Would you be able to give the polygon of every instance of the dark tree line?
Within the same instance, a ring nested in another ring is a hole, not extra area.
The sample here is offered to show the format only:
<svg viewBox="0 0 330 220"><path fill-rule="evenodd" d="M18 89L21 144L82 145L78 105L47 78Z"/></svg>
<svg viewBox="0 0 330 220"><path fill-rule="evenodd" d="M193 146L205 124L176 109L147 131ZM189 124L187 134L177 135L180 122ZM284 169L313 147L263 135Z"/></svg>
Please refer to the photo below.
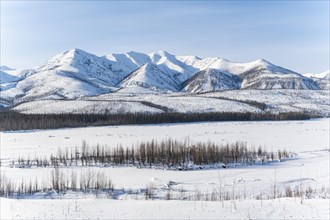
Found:
<svg viewBox="0 0 330 220"><path fill-rule="evenodd" d="M268 107L266 103L254 101L255 100L239 100L226 97L216 97L212 96L210 97L206 96L206 97L216 99L232 101L243 103L250 105L264 111L268 108L266 107ZM207 93L203 93L206 94L210 92L205 92Z"/></svg>
<svg viewBox="0 0 330 220"><path fill-rule="evenodd" d="M172 112L152 114L144 113L112 114L114 115L98 114L24 114L12 111L0 111L0 131L9 130L20 130L43 129L52 129L68 127L100 126L111 125L140 124L174 123L187 122L216 121L247 121L270 120L301 120L310 119L310 115L298 112L293 112L273 114L269 113L262 114L246 112L219 112L197 113L176 113Z"/></svg>
<svg viewBox="0 0 330 220"><path fill-rule="evenodd" d="M188 140L182 141L168 139L159 142L154 140L146 142L142 142L134 146L125 148L120 145L114 148L99 145L90 147L84 141L80 148L63 149L59 148L56 155L52 155L48 158L38 158L30 159L18 158L18 160L12 162L11 166L22 167L28 167L32 166L45 167L80 166L129 165L140 167L160 167L174 169L191 169L191 165L206 165L223 164L225 166L230 163L252 164L258 162L262 163L268 161L280 160L291 157L291 154L286 151L268 152L264 150L260 147L256 150L255 148L249 148L242 142L238 142L230 144L220 145L211 142L205 143L192 143Z"/></svg>

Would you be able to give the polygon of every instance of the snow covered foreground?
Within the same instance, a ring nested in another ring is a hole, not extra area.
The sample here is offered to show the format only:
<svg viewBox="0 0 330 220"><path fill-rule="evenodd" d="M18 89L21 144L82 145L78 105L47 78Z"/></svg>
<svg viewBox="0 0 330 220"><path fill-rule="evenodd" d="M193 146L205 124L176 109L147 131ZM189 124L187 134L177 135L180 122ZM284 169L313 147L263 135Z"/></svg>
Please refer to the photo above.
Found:
<svg viewBox="0 0 330 220"><path fill-rule="evenodd" d="M137 196L124 193L118 194L116 199L97 199L92 195L87 194L71 193L64 195L53 195L52 199L42 196L23 199L1 199L1 219L8 219L51 219L97 218L110 219L149 219L200 219L204 218L213 219L313 219L329 219L329 119L319 119L304 121L289 121L193 123L138 126L113 126L33 131L1 132L1 159L2 163L1 172L11 179L16 182L33 180L37 177L40 183L49 181L49 175L53 168L30 168L26 169L14 168L7 166L11 159L21 156L47 155L51 153L56 154L58 147L67 148L81 145L82 139L91 145L98 144L106 144L110 147L115 147L120 143L124 146L128 146L139 141L155 139L160 140L170 137L180 140L187 137L195 141L213 141L219 143L233 142L239 140L246 141L248 146L263 146L269 150L284 149L297 153L298 157L293 160L268 164L234 168L187 171L179 171L155 169L139 169L132 167L99 167L85 168L79 167L63 168L64 172L69 174L73 171L82 172L90 169L103 172L112 179L116 189L137 190L145 189L147 185L154 184L156 195L155 201L145 200L143 195ZM183 189L187 196L192 195L199 191L203 194L209 193L221 185L223 191L240 196L239 199L221 202L201 201L181 201L175 200L175 196ZM279 191L284 191L286 187L310 189L317 191L307 198L287 198L259 200L255 199L260 194L271 196L274 183ZM169 191L163 187L171 181L175 183L170 190L174 200L167 201L157 199L157 195L161 195Z"/></svg>
<svg viewBox="0 0 330 220"><path fill-rule="evenodd" d="M80 147L84 140L91 145L101 144L111 147L115 147L119 144L126 146L130 146L140 141L157 140L165 139L170 137L174 139L181 140L188 137L195 141L212 141L226 144L227 142L244 141L250 146L258 147L259 145L274 150L286 148L297 153L304 151L329 149L329 127L330 119L312 119L314 120L296 121L268 121L246 122L206 122L167 124L149 125L134 125L72 128L49 130L9 131L0 132L1 138L1 159L11 159L20 155L41 156L57 153L58 147Z"/></svg>
<svg viewBox="0 0 330 220"><path fill-rule="evenodd" d="M302 204L294 199L281 199L261 201L251 200L246 200L233 202L225 200L224 204L218 202L202 201L137 201L90 199L64 200L18 200L1 199L1 219L329 219L329 201L320 199L306 201Z"/></svg>

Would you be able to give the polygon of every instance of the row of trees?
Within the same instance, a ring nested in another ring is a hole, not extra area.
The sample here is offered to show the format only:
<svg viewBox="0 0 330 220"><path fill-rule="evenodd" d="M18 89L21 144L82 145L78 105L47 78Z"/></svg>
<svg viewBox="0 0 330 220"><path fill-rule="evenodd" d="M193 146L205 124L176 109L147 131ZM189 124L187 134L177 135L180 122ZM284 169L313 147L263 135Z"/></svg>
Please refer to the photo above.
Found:
<svg viewBox="0 0 330 220"><path fill-rule="evenodd" d="M0 130L19 130L42 129L52 129L68 127L100 126L109 125L140 124L171 123L188 122L213 121L245 121L268 120L302 120L309 119L310 115L298 112L293 112L273 114L269 113L262 114L258 113L242 112L219 112L197 113L176 113L172 112L152 114L150 113L138 113L116 114L111 115L103 114L24 114L13 111L4 111L0 111Z"/></svg>
<svg viewBox="0 0 330 220"><path fill-rule="evenodd" d="M58 195L64 193L68 190L85 192L86 193L98 193L105 192L111 195L114 190L114 186L112 180L108 177L102 172L97 172L89 170L82 172L78 175L77 172L72 171L71 173L63 172L59 168L55 168L51 171L50 180L50 184L46 183L41 184L38 179L26 181L23 178L21 182L17 183L7 178L5 174L0 176L0 197L18 197L22 196L31 195L42 192L46 193L52 191Z"/></svg>
<svg viewBox="0 0 330 220"><path fill-rule="evenodd" d="M125 148L120 145L114 148L98 145L89 147L85 140L80 148L67 148L64 150L59 148L56 155L50 155L50 157L40 158L37 157L32 160L29 158L20 158L12 161L12 166L25 167L35 166L42 167L55 166L53 167L66 166L87 166L110 165L131 165L141 167L159 167L181 169L188 169L193 165L205 165L222 164L235 163L250 164L258 162L262 163L268 161L280 160L291 157L293 155L287 151L267 152L260 147L256 150L255 148L249 148L242 142L228 143L224 145L210 142L204 143L203 142L193 143L188 139L181 141L171 139L167 139L162 141L153 140L139 143L134 146Z"/></svg>
<svg viewBox="0 0 330 220"><path fill-rule="evenodd" d="M270 186L270 191L264 190L260 190L260 194L248 195L246 186L236 187L234 182L232 186L226 187L222 187L222 180L210 191L202 191L198 188L191 190L176 187L160 188L150 182L145 188L139 189L115 189L113 183L104 173L89 170L78 173L73 171L70 173L61 171L59 168L54 168L51 173L49 182L41 184L38 179L26 181L23 178L21 182L15 182L8 178L4 174L0 175L0 197L15 198L23 198L26 196L41 196L55 198L60 198L69 191L82 192L96 197L116 199L121 195L125 195L125 198L151 200L155 199L176 200L211 201L240 200L250 198L259 200L268 199L272 199L284 197L300 197L301 204L305 198L318 198L329 199L329 188L322 187L320 188L312 188L311 186L303 187L302 183L296 186L276 187L272 184Z"/></svg>

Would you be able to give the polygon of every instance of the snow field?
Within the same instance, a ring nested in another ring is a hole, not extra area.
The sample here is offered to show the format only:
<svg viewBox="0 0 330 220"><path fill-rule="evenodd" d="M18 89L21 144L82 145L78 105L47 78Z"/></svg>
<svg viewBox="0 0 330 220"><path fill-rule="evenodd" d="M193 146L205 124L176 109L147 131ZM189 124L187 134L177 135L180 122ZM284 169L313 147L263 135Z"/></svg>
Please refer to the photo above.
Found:
<svg viewBox="0 0 330 220"><path fill-rule="evenodd" d="M265 103L268 107L265 111L276 112L288 112L290 111L301 112L305 111L313 113L318 113L326 115L329 115L330 98L330 94L329 90L317 90L313 91L309 90L250 90L242 90L238 91L233 90L229 91L223 91L221 92L207 93L200 96L213 97L220 97L245 101L245 100L254 101Z"/></svg>
<svg viewBox="0 0 330 220"><path fill-rule="evenodd" d="M72 171L80 175L85 172L102 172L113 181L116 192L116 200L106 199L101 194L99 199L95 199L95 195L73 192L69 192L65 195L57 195L35 197L18 200L1 198L1 218L25 219L32 218L40 219L51 218L59 219L90 218L139 218L143 219L168 218L182 218L189 219L214 218L245 219L249 218L276 219L281 218L290 219L329 219L329 213L329 122L329 118L304 121L225 122L216 122L152 125L91 127L83 128L6 132L1 132L1 173L18 184L22 181L27 182L36 180L41 184L49 185L52 168L10 168L8 165L13 158L30 155L31 159L35 155L48 157L51 153L56 154L58 147L64 148L79 147L84 139L90 145L100 144L115 148L119 143L125 147L143 141L154 139L159 140L170 138L181 140L188 137L194 141L213 141L219 143L246 141L248 146L262 146L269 150L285 149L297 153L298 157L292 160L261 165L217 169L186 171L177 171L157 169L138 169L134 167L72 167L59 169L65 174L70 176ZM274 186L277 192L284 194L287 187L306 190L310 189L314 192L307 198L279 198L267 200L273 196ZM221 186L221 191L237 199L221 202L205 201L211 198L211 193L219 191ZM149 185L154 188L154 201L145 200L144 191ZM188 201L178 201L183 195ZM169 193L171 201L164 201ZM140 193L131 195L130 191ZM62 198L53 200L48 198ZM191 199L203 201L189 201ZM259 201L260 195L263 199Z"/></svg>
<svg viewBox="0 0 330 220"><path fill-rule="evenodd" d="M156 140L161 140L169 138L181 140L189 138L193 141L200 141L205 142L209 141L226 144L227 142L232 143L238 141L247 143L247 146L264 147L268 150L281 150L285 149L298 153L304 151L329 149L329 127L330 119L313 119L315 120L297 121L270 121L248 122L209 122L189 123L146 125L107 126L99 127L72 128L49 130L17 131L12 132L10 131L0 132L1 138L1 158L16 158L21 155L40 156L46 156L52 153L56 154L59 147L63 148L80 147L84 140L90 145L107 145L110 147L115 147L120 144L128 147L141 141Z"/></svg>
<svg viewBox="0 0 330 220"><path fill-rule="evenodd" d="M53 200L19 200L5 199L1 198L1 219L100 219L329 219L328 200L321 199L309 200L305 200L302 204L293 198L286 198L271 200L260 200L224 201L223 204L219 202L203 201L139 201L92 199L75 199Z"/></svg>
<svg viewBox="0 0 330 220"><path fill-rule="evenodd" d="M113 101L109 102L105 101L94 101L74 100L70 101L60 100L45 100L43 101L35 101L21 104L13 109L22 113L29 114L47 114L51 113L58 114L104 114L109 114L132 113L160 113L164 111L144 105L138 102Z"/></svg>

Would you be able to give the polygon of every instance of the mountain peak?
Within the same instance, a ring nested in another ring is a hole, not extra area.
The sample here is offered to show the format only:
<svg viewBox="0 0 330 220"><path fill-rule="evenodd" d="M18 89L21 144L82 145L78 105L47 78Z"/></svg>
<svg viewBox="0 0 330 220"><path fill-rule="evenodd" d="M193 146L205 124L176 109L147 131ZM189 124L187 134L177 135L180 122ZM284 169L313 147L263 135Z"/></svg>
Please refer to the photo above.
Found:
<svg viewBox="0 0 330 220"><path fill-rule="evenodd" d="M79 54L83 54L80 52L83 50L78 50L80 49L73 48L58 54L53 57L52 57L46 61L46 62L36 68L39 70L48 70L57 68L64 65L72 65L77 58Z"/></svg>
<svg viewBox="0 0 330 220"><path fill-rule="evenodd" d="M66 51L56 55L53 57L47 60L46 63L41 66L42 69L45 65L48 68L53 65L58 66L68 65L69 66L76 66L76 64L80 65L84 64L88 65L93 60L104 59L92 54L87 52L81 49L75 48L73 48Z"/></svg>
<svg viewBox="0 0 330 220"><path fill-rule="evenodd" d="M147 63L146 63L132 73L120 83L120 87L134 86L146 88L152 90L165 90L176 91L179 89L173 79L161 70L159 69L157 65L151 62Z"/></svg>
<svg viewBox="0 0 330 220"><path fill-rule="evenodd" d="M230 63L232 61L226 60L228 59L220 58L218 56L217 60L218 59L222 62L226 63Z"/></svg>
<svg viewBox="0 0 330 220"><path fill-rule="evenodd" d="M266 60L262 58L261 58L259 59L258 59L254 61L253 62L266 66L273 65L273 64Z"/></svg>
<svg viewBox="0 0 330 220"><path fill-rule="evenodd" d="M72 48L66 51L69 52L76 52L83 51L81 49L77 48Z"/></svg>
<svg viewBox="0 0 330 220"><path fill-rule="evenodd" d="M139 52L134 51L131 51L127 52L128 55L133 56L146 56L146 54Z"/></svg>
<svg viewBox="0 0 330 220"><path fill-rule="evenodd" d="M158 50L156 53L160 55L168 56L166 55L173 55L164 50Z"/></svg>
<svg viewBox="0 0 330 220"><path fill-rule="evenodd" d="M174 55L166 51L162 50L159 50L150 54L152 57L164 57L168 58L170 57L174 57Z"/></svg>
<svg viewBox="0 0 330 220"><path fill-rule="evenodd" d="M85 55L89 56L87 55L96 56L92 54L85 51L81 49L75 48L71 48L73 49L70 49L64 52L63 54L75 56L81 54L79 55L83 55L87 56Z"/></svg>
<svg viewBox="0 0 330 220"><path fill-rule="evenodd" d="M146 63L139 68L138 71L141 72L141 71L148 72L162 72L155 63L151 62L147 62L149 63Z"/></svg>

